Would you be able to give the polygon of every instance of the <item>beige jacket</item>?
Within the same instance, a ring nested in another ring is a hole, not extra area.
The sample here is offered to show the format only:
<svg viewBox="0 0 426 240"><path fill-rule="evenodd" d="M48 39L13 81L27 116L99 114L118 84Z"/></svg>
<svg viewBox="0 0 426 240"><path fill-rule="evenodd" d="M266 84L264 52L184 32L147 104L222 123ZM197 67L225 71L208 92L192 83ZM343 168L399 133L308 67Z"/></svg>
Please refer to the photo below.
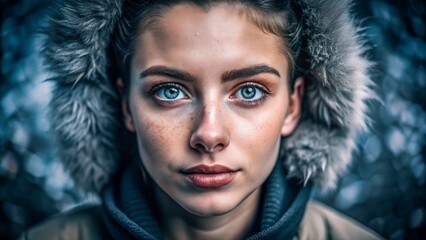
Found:
<svg viewBox="0 0 426 240"><path fill-rule="evenodd" d="M23 233L19 240L61 240L88 239L92 240L105 238L106 229L103 225L102 217L101 206L97 205L78 207L70 212L59 214ZM319 202L311 201L307 206L306 212L299 229L298 235L294 239L307 240L336 239L340 240L347 239L359 239L363 240L376 239L382 239L379 235L352 219L343 215Z"/></svg>

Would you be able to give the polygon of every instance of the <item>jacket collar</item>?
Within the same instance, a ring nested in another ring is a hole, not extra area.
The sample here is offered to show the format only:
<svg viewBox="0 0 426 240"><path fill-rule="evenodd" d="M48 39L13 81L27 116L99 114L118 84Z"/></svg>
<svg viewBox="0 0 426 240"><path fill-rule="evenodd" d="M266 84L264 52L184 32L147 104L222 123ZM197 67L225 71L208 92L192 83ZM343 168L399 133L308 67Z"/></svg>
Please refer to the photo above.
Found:
<svg viewBox="0 0 426 240"><path fill-rule="evenodd" d="M162 239L161 233L154 209L155 209L154 203L149 199L150 194L143 186L140 175L132 168L128 168L121 176L118 185L108 187L104 192L102 196L104 204L104 219L107 227L111 235L116 239ZM262 196L263 206L258 231L246 239L292 239L297 232L299 225L304 214L305 208L310 196L311 189L311 185L302 188L294 182L288 182L283 173L282 161L277 161L276 166L264 185Z"/></svg>

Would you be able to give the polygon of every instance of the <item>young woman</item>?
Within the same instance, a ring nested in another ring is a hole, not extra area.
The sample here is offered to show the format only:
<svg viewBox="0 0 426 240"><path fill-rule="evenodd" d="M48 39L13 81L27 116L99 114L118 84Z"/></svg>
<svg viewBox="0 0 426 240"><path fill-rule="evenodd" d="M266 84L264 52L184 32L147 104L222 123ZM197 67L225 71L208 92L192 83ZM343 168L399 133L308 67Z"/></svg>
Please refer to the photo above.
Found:
<svg viewBox="0 0 426 240"><path fill-rule="evenodd" d="M364 127L365 100L370 97L368 70L369 62L362 57L363 49L347 8L348 1L253 1L234 0L224 1L130 1L83 1L69 0L51 20L46 43L45 56L56 84L51 104L53 117L52 125L58 141L60 158L80 186L89 191L99 193L103 205L80 208L58 216L24 234L27 239L67 238L72 239L291 239L377 239L377 235L356 223L309 199L312 186L325 190L333 187L338 176L343 173L349 160L356 132Z"/></svg>

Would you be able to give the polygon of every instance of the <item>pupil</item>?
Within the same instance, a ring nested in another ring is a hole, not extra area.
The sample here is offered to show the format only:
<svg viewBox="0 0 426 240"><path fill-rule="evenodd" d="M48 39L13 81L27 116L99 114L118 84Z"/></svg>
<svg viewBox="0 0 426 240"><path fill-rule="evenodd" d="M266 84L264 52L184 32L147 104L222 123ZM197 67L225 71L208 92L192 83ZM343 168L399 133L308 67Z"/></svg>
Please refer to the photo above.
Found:
<svg viewBox="0 0 426 240"><path fill-rule="evenodd" d="M249 99L253 98L255 95L255 88L253 87L246 87L242 90L242 94L244 98Z"/></svg>
<svg viewBox="0 0 426 240"><path fill-rule="evenodd" d="M173 87L174 88L167 88L165 92L165 96L169 99L173 99L177 98L178 94L179 94L179 90Z"/></svg>

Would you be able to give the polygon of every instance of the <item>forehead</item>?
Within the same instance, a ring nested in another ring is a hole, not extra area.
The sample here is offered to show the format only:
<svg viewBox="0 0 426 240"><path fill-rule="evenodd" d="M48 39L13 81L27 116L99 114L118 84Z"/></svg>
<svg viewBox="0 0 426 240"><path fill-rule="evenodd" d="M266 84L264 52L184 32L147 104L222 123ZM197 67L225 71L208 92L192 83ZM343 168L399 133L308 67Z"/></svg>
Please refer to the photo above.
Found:
<svg viewBox="0 0 426 240"><path fill-rule="evenodd" d="M222 4L208 9L204 9L190 4L181 4L176 6L165 12L159 20L157 24L152 24L153 27L146 29L158 40L165 39L182 40L182 41L194 39L194 37L201 38L212 38L219 42L222 41L230 40L236 36L243 34L247 37L247 41L251 37L264 37L268 35L273 38L279 38L272 34L267 34L246 18L243 12L233 5Z"/></svg>
<svg viewBox="0 0 426 240"><path fill-rule="evenodd" d="M204 58L213 57L219 60L225 60L231 57L235 59L250 60L250 53L257 53L256 57L258 61L271 61L271 58L284 58L280 51L281 45L280 38L273 34L264 31L251 21L249 20L241 9L235 6L227 4L219 4L208 9L201 8L190 4L179 4L167 10L156 19L155 24L150 24L143 29L137 43L136 56L142 57L142 62L146 63L154 57L159 56L168 56L169 60L173 58L178 59L181 61L189 56L194 60L198 59L202 62ZM269 58L269 60L261 60L262 56Z"/></svg>
<svg viewBox="0 0 426 240"><path fill-rule="evenodd" d="M262 10L256 7L237 1L220 1L216 2L208 1L199 3L185 2L164 6L160 5L152 8L144 14L141 24L140 33L149 28L153 29L160 26L162 21L157 20L164 20L164 15L176 20L177 19L181 20L197 18L205 18L207 14L214 18L214 14L208 14L212 12L216 13L225 9L228 11L221 11L224 13L235 16L244 17L244 21L250 21L266 32L282 37L282 30L288 28L287 15L284 11L277 12ZM220 19L221 22L228 20L226 19Z"/></svg>

